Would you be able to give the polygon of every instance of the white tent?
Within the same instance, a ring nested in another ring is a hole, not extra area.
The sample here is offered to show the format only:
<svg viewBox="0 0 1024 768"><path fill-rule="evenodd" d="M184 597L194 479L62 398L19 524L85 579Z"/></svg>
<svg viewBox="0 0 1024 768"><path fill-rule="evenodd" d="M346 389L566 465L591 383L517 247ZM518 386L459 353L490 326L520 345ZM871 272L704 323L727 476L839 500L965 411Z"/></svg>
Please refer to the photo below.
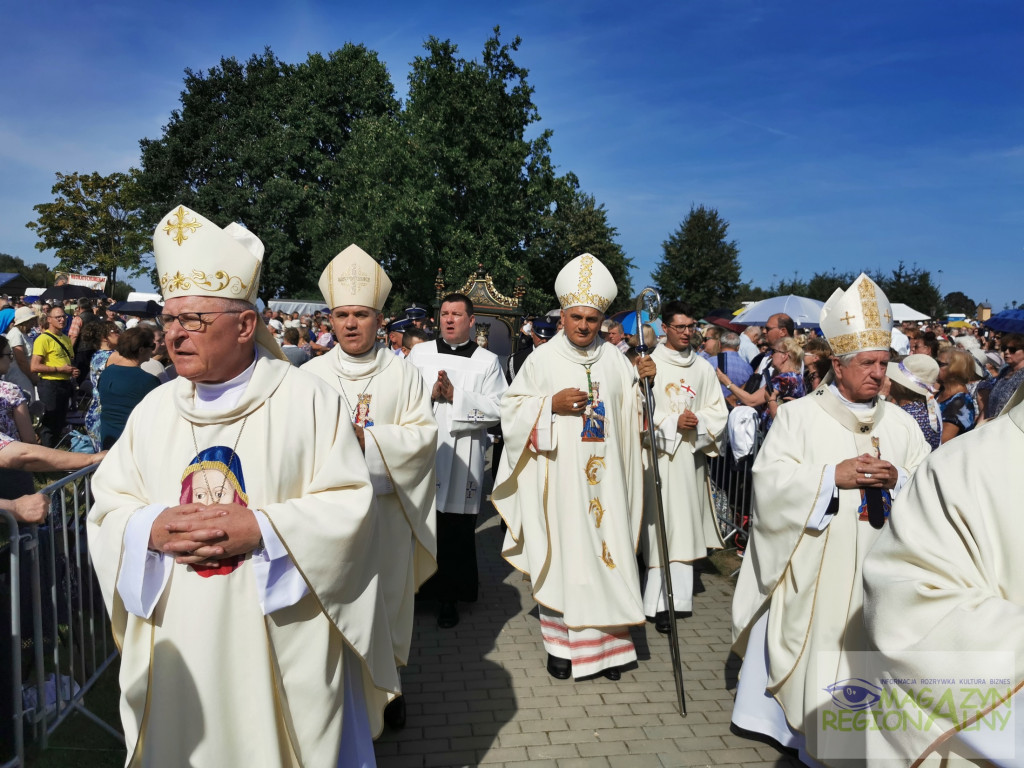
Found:
<svg viewBox="0 0 1024 768"><path fill-rule="evenodd" d="M891 303L894 322L915 321L925 321L930 319L929 316L917 311L905 304L901 303Z"/></svg>

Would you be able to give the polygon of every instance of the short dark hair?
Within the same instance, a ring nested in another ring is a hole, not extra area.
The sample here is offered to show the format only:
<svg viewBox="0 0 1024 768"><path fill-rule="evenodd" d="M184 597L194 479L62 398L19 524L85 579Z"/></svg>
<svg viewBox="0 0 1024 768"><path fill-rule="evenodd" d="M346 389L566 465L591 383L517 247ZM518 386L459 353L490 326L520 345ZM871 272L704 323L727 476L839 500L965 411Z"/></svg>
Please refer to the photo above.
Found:
<svg viewBox="0 0 1024 768"><path fill-rule="evenodd" d="M675 316L681 314L692 318L697 319L694 309L690 304L677 300L672 300L663 306L661 314L663 321L670 321Z"/></svg>
<svg viewBox="0 0 1024 768"><path fill-rule="evenodd" d="M423 342L428 341L432 338L425 330L417 327L412 327L404 331L402 341L403 346L408 346L409 340L417 339Z"/></svg>
<svg viewBox="0 0 1024 768"><path fill-rule="evenodd" d="M118 354L129 360L136 361L140 359L143 350L153 348L155 341L155 336L151 328L142 325L138 325L121 333L118 340L117 349Z"/></svg>
<svg viewBox="0 0 1024 768"><path fill-rule="evenodd" d="M293 345L297 345L299 338L299 332L297 328L293 327L289 327L284 330L283 338L286 343Z"/></svg>
<svg viewBox="0 0 1024 768"><path fill-rule="evenodd" d="M460 302L464 304L468 315L474 315L474 306L472 300L464 294L456 292L447 294L442 299L440 304Z"/></svg>

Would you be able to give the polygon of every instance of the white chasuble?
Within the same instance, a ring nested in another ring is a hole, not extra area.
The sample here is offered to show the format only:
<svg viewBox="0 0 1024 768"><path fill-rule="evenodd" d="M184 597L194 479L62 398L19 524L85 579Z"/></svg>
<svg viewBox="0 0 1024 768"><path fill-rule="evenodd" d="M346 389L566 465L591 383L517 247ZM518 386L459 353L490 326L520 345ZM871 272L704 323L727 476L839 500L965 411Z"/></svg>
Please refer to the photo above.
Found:
<svg viewBox="0 0 1024 768"><path fill-rule="evenodd" d="M659 344L651 354L658 368L653 387L655 403L654 425L658 448L658 464L662 488L662 499L668 531L669 558L674 562L690 562L706 557L708 548L719 548L723 546L710 494L706 462L708 456L717 456L725 438L728 411L713 367L693 351L681 353ZM657 503L653 475L650 465L650 448L645 439L645 488L643 554L648 567L662 567L656 527ZM696 429L677 430L678 419L685 409L691 411L699 418Z"/></svg>
<svg viewBox="0 0 1024 768"><path fill-rule="evenodd" d="M485 453L490 444L487 429L500 421L500 401L507 387L498 356L478 346L469 357L437 352L444 340L433 342L425 342L414 346L407 359L421 372L429 396L441 370L445 371L454 388L453 403L437 402L432 405L438 428L436 466L436 505L440 512L461 514L478 514L483 493Z"/></svg>
<svg viewBox="0 0 1024 768"><path fill-rule="evenodd" d="M90 551L121 654L121 711L130 766L218 765L335 767L341 746L345 676L357 675L373 733L380 732L387 694L398 690L398 678L378 571L378 528L366 466L336 392L285 362L259 357L247 387L235 406L205 411L196 406L193 384L181 377L155 390L133 411L125 431L96 472L93 484L95 503L87 520ZM174 563L167 583L149 619L127 612L116 588L126 525L139 510L153 504L171 506L203 499L214 488L227 493L234 502L263 511L309 589L295 604L262 615L250 554L210 571Z"/></svg>
<svg viewBox="0 0 1024 768"><path fill-rule="evenodd" d="M502 402L502 426L505 448L491 501L508 525L502 554L512 565L530 577L535 601L564 615L564 623L571 629L642 624L644 619L636 561L636 549L642 521L642 470L636 372L619 349L600 341L583 350L574 346L560 333L529 355ZM551 416L551 397L561 390L574 387L593 394L585 416Z"/></svg>
<svg viewBox="0 0 1024 768"><path fill-rule="evenodd" d="M1024 632L1024 570L1020 549L1021 501L1024 496L1024 404L1017 404L1000 416L942 446L923 463L894 504L892 520L864 564L865 620L870 640L885 657L898 685L898 694L921 689L929 678L953 678L957 685L935 690L935 700L953 690L945 705L928 709L935 714L928 732L896 734L887 745L908 763L921 758L929 765L946 759L961 763L968 759L991 765L1024 765ZM995 661L997 673L978 676L979 658ZM962 689L978 691L968 698ZM966 676L975 682L959 685Z"/></svg>
<svg viewBox="0 0 1024 768"><path fill-rule="evenodd" d="M338 344L328 353L312 360L303 367L303 372L316 375L342 394L342 411L364 429L365 457L375 490L375 503L379 518L381 579L391 629L396 661L401 665L407 664L413 627L414 596L418 588L436 569L435 461L437 429L430 403L430 393L417 369L385 348L380 348L361 358L348 356Z"/></svg>
<svg viewBox="0 0 1024 768"><path fill-rule="evenodd" d="M865 517L860 489L838 490L838 509L823 531L807 527L831 466L864 453L877 454L909 475L931 451L915 421L899 408L883 401L863 410L851 410L825 385L804 398L782 405L754 464L754 511L750 542L741 570L732 606L734 651L746 656L745 663L763 663L763 648L747 648L749 632L767 610L768 691L776 699L792 729L812 737L814 713L831 702L830 694L817 684L818 653L837 653L836 680L841 680L848 663L844 654L868 650L863 626L861 568L868 551L880 534ZM807 749L814 756L814 744Z"/></svg>

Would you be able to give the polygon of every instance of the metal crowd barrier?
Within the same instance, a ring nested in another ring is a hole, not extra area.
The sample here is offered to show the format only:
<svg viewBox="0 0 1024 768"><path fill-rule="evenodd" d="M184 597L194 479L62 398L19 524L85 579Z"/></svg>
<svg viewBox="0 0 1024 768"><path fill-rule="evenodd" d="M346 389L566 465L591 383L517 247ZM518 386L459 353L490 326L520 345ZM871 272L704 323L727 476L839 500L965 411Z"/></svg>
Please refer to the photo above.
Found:
<svg viewBox="0 0 1024 768"><path fill-rule="evenodd" d="M86 708L84 697L118 654L109 630L109 621L88 553L85 525L87 513L92 504L91 481L95 466L75 472L41 490L51 498L48 521L38 526L19 526L8 512L2 513L9 532L9 558L10 630L10 689L0 692L0 706L5 712L13 740L13 755L0 751L1 768L24 765L26 740L30 740L45 750L50 735L74 712L81 714L122 742L122 734ZM31 639L30 682L23 680L23 653L28 652L24 642Z"/></svg>
<svg viewBox="0 0 1024 768"><path fill-rule="evenodd" d="M735 549L741 553L745 550L753 511L752 505L753 487L751 470L763 438L757 429L750 453L739 460L734 457L731 446L727 446L722 455L708 461L708 472L712 485L712 498L723 539L729 549Z"/></svg>

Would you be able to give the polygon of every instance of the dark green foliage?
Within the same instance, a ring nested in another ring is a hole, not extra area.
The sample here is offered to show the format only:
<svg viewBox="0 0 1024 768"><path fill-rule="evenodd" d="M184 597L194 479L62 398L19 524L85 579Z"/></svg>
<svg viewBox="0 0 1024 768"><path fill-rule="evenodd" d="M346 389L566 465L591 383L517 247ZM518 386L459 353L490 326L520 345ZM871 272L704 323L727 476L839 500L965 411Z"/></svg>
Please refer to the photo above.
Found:
<svg viewBox="0 0 1024 768"><path fill-rule="evenodd" d="M52 285L53 279L53 271L43 263L36 263L30 266L25 263L21 258L4 253L0 253L0 273L16 273L22 276L34 287L46 287Z"/></svg>
<svg viewBox="0 0 1024 768"><path fill-rule="evenodd" d="M700 205L691 209L685 220L663 245L663 257L653 275L664 301L679 299L691 304L700 317L715 308L736 304L741 288L737 242L727 240L728 223L718 215L717 210Z"/></svg>

